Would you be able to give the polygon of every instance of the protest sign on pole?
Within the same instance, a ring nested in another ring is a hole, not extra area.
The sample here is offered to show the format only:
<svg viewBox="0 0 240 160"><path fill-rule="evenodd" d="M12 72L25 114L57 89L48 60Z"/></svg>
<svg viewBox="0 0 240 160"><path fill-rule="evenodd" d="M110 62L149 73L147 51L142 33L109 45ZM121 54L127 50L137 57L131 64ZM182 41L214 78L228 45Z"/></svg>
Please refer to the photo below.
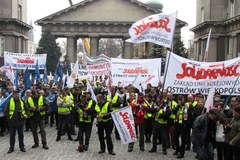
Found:
<svg viewBox="0 0 240 160"><path fill-rule="evenodd" d="M119 133L119 135L123 144L127 144L132 142L136 142L137 141L137 137L135 129L134 117L133 116L131 107L127 106L127 107L122 108L113 112L111 112L111 115L115 125Z"/></svg>
<svg viewBox="0 0 240 160"><path fill-rule="evenodd" d="M164 88L176 94L190 94L201 93L207 96L212 86L216 88L214 90L222 95L240 95L240 82L237 78L240 73L240 57L233 59L225 61L217 62L200 62L187 59L179 56L171 52L170 56L168 69L166 71L166 79L165 83Z"/></svg>
<svg viewBox="0 0 240 160"><path fill-rule="evenodd" d="M47 54L34 54L20 53L4 52L4 63L5 67L9 67L10 65L14 68L12 69L26 69L28 67L29 70L35 70L35 67L38 60L38 64L39 70L44 70L45 68L46 61L47 57Z"/></svg>
<svg viewBox="0 0 240 160"><path fill-rule="evenodd" d="M124 81L124 85L126 86L130 84L137 83L143 85L143 87L147 85L147 83L151 83L153 86L157 86L159 81L159 79L158 74L162 74L157 72L161 71L161 58L149 59L120 59L112 58L111 61L112 84L114 86L118 86L118 83Z"/></svg>
<svg viewBox="0 0 240 160"><path fill-rule="evenodd" d="M140 20L139 20L133 24L129 30L129 32L130 38L126 41L129 42L134 43L151 42L171 49L173 37L175 29L176 20L177 16L177 12L175 12L170 14L162 13L152 15Z"/></svg>

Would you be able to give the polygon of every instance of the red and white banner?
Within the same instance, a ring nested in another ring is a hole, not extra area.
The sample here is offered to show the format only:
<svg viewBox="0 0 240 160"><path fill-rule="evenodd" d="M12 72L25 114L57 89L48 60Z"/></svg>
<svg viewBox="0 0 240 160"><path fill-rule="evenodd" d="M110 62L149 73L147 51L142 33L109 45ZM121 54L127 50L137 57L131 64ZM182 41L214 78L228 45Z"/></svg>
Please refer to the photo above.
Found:
<svg viewBox="0 0 240 160"><path fill-rule="evenodd" d="M78 68L78 72L80 76L85 76L89 75L96 76L100 76L109 75L110 69L110 62L106 62L104 63L97 64L91 65L80 65L79 63ZM71 70L72 70L75 64L76 63L71 63Z"/></svg>
<svg viewBox="0 0 240 160"><path fill-rule="evenodd" d="M9 67L11 65L13 69L26 69L28 67L29 70L35 70L36 64L38 60L38 64L39 70L43 69L44 71L47 57L47 54L34 54L20 53L4 52L4 63L5 67Z"/></svg>
<svg viewBox="0 0 240 160"><path fill-rule="evenodd" d="M137 141L137 137L135 127L134 118L133 116L131 107L127 106L127 107L122 108L113 112L111 112L111 115L117 129L119 133L121 140L123 144L127 144L132 142L136 142Z"/></svg>
<svg viewBox="0 0 240 160"><path fill-rule="evenodd" d="M175 13L167 14L163 13L151 15L134 23L129 30L129 33L130 37L127 41L127 42L138 43L147 42L151 42L169 48L171 48L175 27L177 12L173 12Z"/></svg>
<svg viewBox="0 0 240 160"><path fill-rule="evenodd" d="M126 86L130 84L133 84L138 83L138 85L142 85L144 88L150 82L153 86L157 86L160 79L161 71L161 58L151 59L120 59L112 58L111 61L112 84L114 86L118 86L120 82L124 82L124 86Z"/></svg>
<svg viewBox="0 0 240 160"><path fill-rule="evenodd" d="M166 77L165 83L163 88L176 94L192 94L197 93L208 94L211 88L214 87L216 92L218 92L223 95L230 95L230 93L233 95L240 95L240 79L238 79L240 72L240 57L230 60L218 62L200 62L187 59L179 56L173 53L170 53L169 61L169 65L166 73L165 71ZM169 57L169 52L168 55Z"/></svg>

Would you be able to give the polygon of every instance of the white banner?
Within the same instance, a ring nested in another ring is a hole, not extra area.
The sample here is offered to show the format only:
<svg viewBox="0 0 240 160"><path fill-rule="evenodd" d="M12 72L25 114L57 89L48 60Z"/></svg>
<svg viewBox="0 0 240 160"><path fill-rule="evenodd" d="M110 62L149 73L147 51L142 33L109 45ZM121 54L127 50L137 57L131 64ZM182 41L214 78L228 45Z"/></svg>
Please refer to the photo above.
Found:
<svg viewBox="0 0 240 160"><path fill-rule="evenodd" d="M214 89L215 87L215 92L219 92L222 95L230 95L230 93L233 95L240 95L240 78L238 79L240 72L240 57L230 60L218 62L200 62L187 59L179 56L175 54L171 53L170 56L168 69L166 72L166 79L165 83L164 88L176 94L192 94L197 93L208 94L213 85Z"/></svg>
<svg viewBox="0 0 240 160"><path fill-rule="evenodd" d="M167 14L163 13L151 15L134 23L129 30L130 39L127 40L127 42L138 43L147 42L151 42L169 48L171 48L175 27L177 12L173 12L175 13Z"/></svg>
<svg viewBox="0 0 240 160"><path fill-rule="evenodd" d="M120 82L123 83L124 81L124 86L137 83L142 85L143 87L147 85L147 83L151 83L153 86L157 86L160 78L161 72L161 58L151 59L120 59L112 58L111 61L112 84L112 85L117 87Z"/></svg>
<svg viewBox="0 0 240 160"><path fill-rule="evenodd" d="M38 64L39 70L44 69L45 67L46 62L47 54L34 54L20 53L4 52L4 63L5 67L9 67L11 65L13 69L26 69L28 67L29 70L35 70L35 66L38 59Z"/></svg>
<svg viewBox="0 0 240 160"><path fill-rule="evenodd" d="M86 65L88 66L80 65L79 63L78 68L78 72L80 76L88 76L86 75L98 76L109 75L110 71L110 62L107 62L98 64L90 65ZM72 70L75 64L73 63L71 63L71 70Z"/></svg>
<svg viewBox="0 0 240 160"><path fill-rule="evenodd" d="M131 107L127 106L129 107L125 107L113 112L111 112L111 115L115 125L119 133L121 140L123 144L127 144L132 142L136 142L137 141L137 137L135 129L134 117L133 116Z"/></svg>

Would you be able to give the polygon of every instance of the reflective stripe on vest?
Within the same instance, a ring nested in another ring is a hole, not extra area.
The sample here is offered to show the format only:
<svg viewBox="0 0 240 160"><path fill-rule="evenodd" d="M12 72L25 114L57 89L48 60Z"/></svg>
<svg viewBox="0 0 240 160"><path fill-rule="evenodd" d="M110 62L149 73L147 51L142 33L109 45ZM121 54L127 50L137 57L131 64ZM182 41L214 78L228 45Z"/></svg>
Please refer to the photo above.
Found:
<svg viewBox="0 0 240 160"><path fill-rule="evenodd" d="M43 108L44 103L43 102L43 96L40 96L38 99L38 106L39 108ZM33 97L29 97L28 99L28 103L31 108L32 108L36 105L34 105L34 102L32 98ZM45 111L41 111L40 114L41 115L45 115ZM30 116L33 116L33 112L30 112Z"/></svg>
<svg viewBox="0 0 240 160"><path fill-rule="evenodd" d="M101 110L98 104L96 104L95 109L95 110L99 116L100 115L108 114L108 110L109 102L106 102L104 106L103 106ZM111 118L105 119L100 118L96 121L101 122L106 122L110 120L111 120Z"/></svg>
<svg viewBox="0 0 240 160"><path fill-rule="evenodd" d="M184 107L181 107L179 111L178 119L178 123L181 124L183 124L183 117Z"/></svg>
<svg viewBox="0 0 240 160"><path fill-rule="evenodd" d="M88 108L92 108L91 107L93 103L93 100L90 100L88 103Z"/></svg>
<svg viewBox="0 0 240 160"><path fill-rule="evenodd" d="M15 109L15 103L13 98L10 99L9 110L9 118L11 119L13 116ZM27 117L24 107L24 104L22 100L20 98L20 105L22 112L22 114L26 119Z"/></svg>
<svg viewBox="0 0 240 160"><path fill-rule="evenodd" d="M116 93L112 99L112 104L116 104L118 100L119 95L117 94ZM113 111L118 110L119 109L119 105L118 107L113 107Z"/></svg>
<svg viewBox="0 0 240 160"><path fill-rule="evenodd" d="M58 113L63 113L70 112L70 107L69 109L70 106L65 108L61 106L58 106ZM70 96L66 95L66 98L64 103L68 103L68 102L70 98ZM62 99L63 99L61 96L59 97Z"/></svg>
<svg viewBox="0 0 240 160"><path fill-rule="evenodd" d="M173 109L177 106L177 102L173 100L171 103L171 109ZM171 114L170 117L170 118L174 120L176 117L176 115L175 114Z"/></svg>
<svg viewBox="0 0 240 160"><path fill-rule="evenodd" d="M167 120L163 120L162 118L158 118L158 116L163 114L163 109L160 109L159 112L158 112L156 117L155 120L156 121L160 124L167 124Z"/></svg>

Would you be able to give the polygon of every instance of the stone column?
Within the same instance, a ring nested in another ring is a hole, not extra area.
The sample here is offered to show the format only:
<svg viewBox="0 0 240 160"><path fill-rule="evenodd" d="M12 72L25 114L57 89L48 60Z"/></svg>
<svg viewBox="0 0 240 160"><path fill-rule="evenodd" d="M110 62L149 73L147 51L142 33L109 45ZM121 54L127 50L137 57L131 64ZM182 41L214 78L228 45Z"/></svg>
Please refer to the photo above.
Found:
<svg viewBox="0 0 240 160"><path fill-rule="evenodd" d="M145 53L147 57L148 57L152 56L153 52L153 50L154 44L151 42L145 42L146 50L145 52L147 53Z"/></svg>
<svg viewBox="0 0 240 160"><path fill-rule="evenodd" d="M90 56L95 57L99 55L99 53L98 55L99 49L98 50L99 46L99 37L95 36L91 36L93 37L90 37Z"/></svg>
<svg viewBox="0 0 240 160"><path fill-rule="evenodd" d="M77 59L77 52L76 54L77 50L77 41L75 37L67 37L67 56L69 60L70 63L75 63Z"/></svg>
<svg viewBox="0 0 240 160"><path fill-rule="evenodd" d="M134 58L133 57L133 50L134 52L133 47L133 43L126 42L124 38L124 47L123 58L128 59Z"/></svg>

